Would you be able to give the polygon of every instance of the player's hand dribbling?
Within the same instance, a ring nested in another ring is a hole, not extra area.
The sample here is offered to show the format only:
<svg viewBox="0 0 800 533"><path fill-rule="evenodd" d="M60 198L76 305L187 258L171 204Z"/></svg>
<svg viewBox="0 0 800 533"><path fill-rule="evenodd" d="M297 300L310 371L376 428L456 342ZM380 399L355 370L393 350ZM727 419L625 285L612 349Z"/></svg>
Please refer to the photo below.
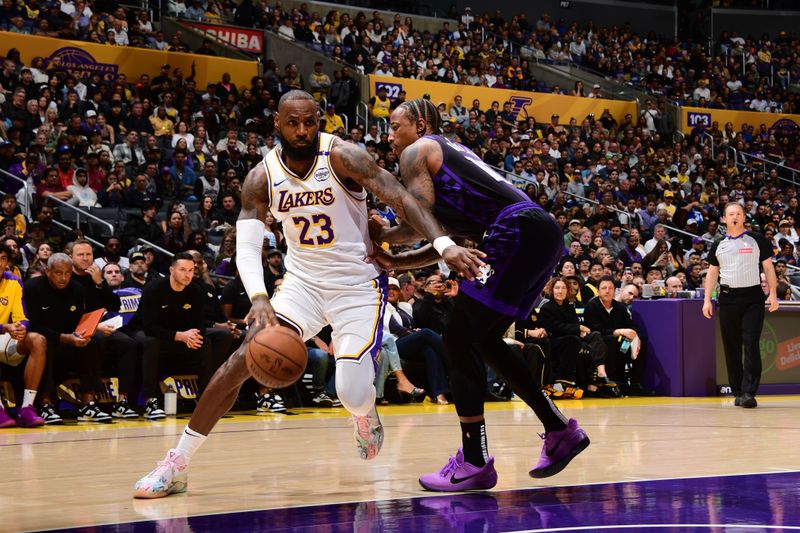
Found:
<svg viewBox="0 0 800 533"><path fill-rule="evenodd" d="M453 245L447 247L442 253L442 257L450 268L458 273L458 275L471 280L480 275L480 268L484 266L484 262L480 259L486 257L485 253L479 250L466 248L457 245Z"/></svg>
<svg viewBox="0 0 800 533"><path fill-rule="evenodd" d="M245 319L245 323L255 322L251 325L255 330L265 326L278 326L279 324L277 317L267 295L258 295L253 299L251 308Z"/></svg>

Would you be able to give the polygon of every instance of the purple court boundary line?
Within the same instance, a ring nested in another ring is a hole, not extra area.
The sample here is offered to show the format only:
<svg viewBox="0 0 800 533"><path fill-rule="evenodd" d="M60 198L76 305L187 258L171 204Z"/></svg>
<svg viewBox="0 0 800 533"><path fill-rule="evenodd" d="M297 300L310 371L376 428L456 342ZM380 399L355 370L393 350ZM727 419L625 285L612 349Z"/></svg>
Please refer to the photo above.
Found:
<svg viewBox="0 0 800 533"><path fill-rule="evenodd" d="M730 474L715 474L696 476L686 476L640 479L620 481L603 481L584 483L580 485L550 485L539 487L518 488L495 491L477 491L466 493L475 495L486 494L498 494L518 492L534 492L540 490L547 490L576 487L582 488L595 486L633 484L668 481L742 477L746 476L800 474L800 470L780 470L778 471L750 472ZM348 500L269 508L256 508L191 515L187 515L186 518L194 518L260 512L291 510L363 503L373 503L430 498L458 494L427 491L420 489L420 494L395 498ZM612 530L616 529L651 528L699 527L703 528L720 527L753 527L769 529L777 529L800 530L800 526L742 525L735 524L723 525L703 524L625 524L617 525L568 526L510 531L505 533L538 533L567 531ZM77 531L89 528L101 528L157 521L152 518L141 518L143 519L118 522L87 524L62 528L54 528L39 530L27 530L35 532L58 531Z"/></svg>

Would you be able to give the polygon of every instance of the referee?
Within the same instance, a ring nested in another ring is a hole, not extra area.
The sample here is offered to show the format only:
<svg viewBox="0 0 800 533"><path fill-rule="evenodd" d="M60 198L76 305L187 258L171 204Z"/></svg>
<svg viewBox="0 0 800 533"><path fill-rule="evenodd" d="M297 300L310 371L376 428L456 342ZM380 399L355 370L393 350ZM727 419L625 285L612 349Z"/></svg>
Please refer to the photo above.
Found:
<svg viewBox="0 0 800 533"><path fill-rule="evenodd" d="M759 385L762 367L759 343L765 314L764 307L764 293L760 285L760 265L764 272L769 289L768 301L770 313L778 309L776 293L777 281L771 258L773 254L772 246L762 235L748 232L744 229L745 213L743 205L732 201L725 206L723 221L727 228L727 237L714 243L708 255L710 265L706 279L703 313L706 318L711 318L713 310L711 296L719 278L719 318L730 386L735 397L735 405L751 409L757 406L755 395ZM744 366L742 360L742 348L744 344Z"/></svg>

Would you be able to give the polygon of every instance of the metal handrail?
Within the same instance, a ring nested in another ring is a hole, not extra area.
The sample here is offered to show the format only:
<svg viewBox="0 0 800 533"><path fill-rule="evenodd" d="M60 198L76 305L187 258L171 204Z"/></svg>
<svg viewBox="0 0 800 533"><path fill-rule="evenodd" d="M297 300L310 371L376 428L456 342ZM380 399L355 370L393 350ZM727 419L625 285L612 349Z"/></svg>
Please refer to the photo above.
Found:
<svg viewBox="0 0 800 533"><path fill-rule="evenodd" d="M73 231L77 229L70 226L61 222L56 220L52 220L52 223L66 230ZM84 233L83 238L101 249L105 248L103 244L88 236L87 237Z"/></svg>
<svg viewBox="0 0 800 533"><path fill-rule="evenodd" d="M137 238L137 242L144 244L144 245L153 249L169 257L173 257L175 254L143 238Z"/></svg>
<svg viewBox="0 0 800 533"><path fill-rule="evenodd" d="M113 224L77 207L70 204L53 196L48 196L47 201L53 200L60 204L69 208L76 212L76 222L79 227L80 225L80 216L83 215L109 228L111 235L115 235L115 228Z"/></svg>
<svg viewBox="0 0 800 533"><path fill-rule="evenodd" d="M32 219L32 210L31 203L33 196L30 192L30 185L27 180L23 179L8 172L6 170L0 169L0 173L15 180L23 183L23 188L25 191L25 196L26 200L22 207L23 213L28 220Z"/></svg>

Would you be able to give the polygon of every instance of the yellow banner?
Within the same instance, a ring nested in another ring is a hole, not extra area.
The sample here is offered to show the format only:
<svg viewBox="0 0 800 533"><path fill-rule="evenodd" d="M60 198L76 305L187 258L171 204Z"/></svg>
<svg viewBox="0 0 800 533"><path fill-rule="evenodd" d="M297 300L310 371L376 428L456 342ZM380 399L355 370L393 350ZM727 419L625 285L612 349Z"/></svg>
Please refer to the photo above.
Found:
<svg viewBox="0 0 800 533"><path fill-rule="evenodd" d="M628 113L635 117L637 111L635 102L618 100L596 99L533 92L491 88L433 82L393 77L370 75L370 95L375 97L378 87L386 87L390 98L395 98L401 89L406 91L406 99L420 98L427 93L435 104L445 103L449 109L456 95L461 95L464 107L471 108L473 100L478 99L482 110L486 111L490 108L493 101L498 101L501 107L507 101L512 103L512 112L517 111L520 120L525 120L529 117L534 117L537 123L550 123L552 114L559 114L561 124L567 124L574 117L579 124L590 114L594 114L598 120L606 108L620 124Z"/></svg>
<svg viewBox="0 0 800 533"><path fill-rule="evenodd" d="M72 73L82 76L91 72L99 72L105 80L112 81L116 79L119 73L125 73L129 82L136 82L143 73L152 77L158 75L160 67L164 64L170 64L172 68L182 68L185 77L190 76L192 63L196 64L196 81L199 90L204 90L207 84L219 82L225 72L229 73L233 82L241 88L250 86L252 77L258 75L258 67L255 61L246 61L215 57L128 47L121 47L19 34L0 33L0 35L8 36L7 43L12 44L20 50L22 63L30 65L32 58L39 56L44 58L47 64L57 59L65 69Z"/></svg>
<svg viewBox="0 0 800 533"><path fill-rule="evenodd" d="M766 125L769 130L773 128L791 130L800 127L800 115L782 114L746 111L738 111L689 107L681 107L683 133L691 133L694 128L700 125L709 129L714 122L718 122L720 130L724 130L726 124L731 121L734 132L739 132L743 124L753 126L757 133L762 124Z"/></svg>

